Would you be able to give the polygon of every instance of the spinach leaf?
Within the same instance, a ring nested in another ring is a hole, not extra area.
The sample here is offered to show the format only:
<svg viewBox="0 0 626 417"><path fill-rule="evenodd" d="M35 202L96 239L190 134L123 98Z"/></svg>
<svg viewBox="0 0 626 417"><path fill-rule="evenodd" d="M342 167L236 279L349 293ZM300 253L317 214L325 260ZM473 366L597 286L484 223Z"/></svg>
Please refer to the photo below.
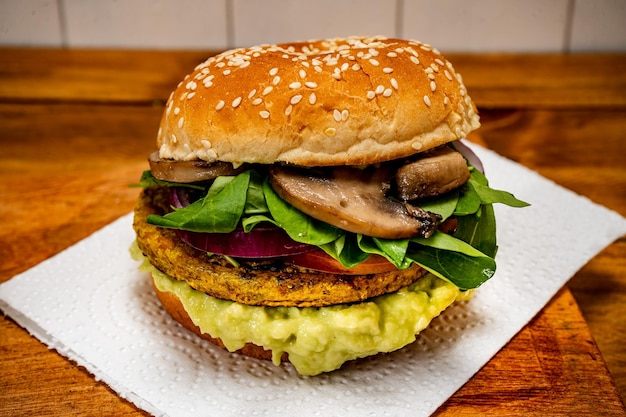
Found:
<svg viewBox="0 0 626 417"><path fill-rule="evenodd" d="M171 182L158 179L152 175L151 170L147 170L142 173L139 183L131 184L130 187L135 188L147 188L160 186L163 187L183 187L201 190L204 190L206 187L197 184L183 183Z"/></svg>
<svg viewBox="0 0 626 417"><path fill-rule="evenodd" d="M468 243L490 257L495 257L497 251L496 234L496 222L493 207L492 205L483 205L480 212L473 215L458 217L458 225L456 230L453 235L458 238Z"/></svg>
<svg viewBox="0 0 626 417"><path fill-rule="evenodd" d="M425 269L439 277L453 283L462 290L476 288L492 277L495 272L496 264L492 258L485 256L474 257L463 253L445 250L433 247L425 246L411 247L407 253L407 257L414 261Z"/></svg>
<svg viewBox="0 0 626 417"><path fill-rule="evenodd" d="M442 216L442 220L449 218L454 213L459 201L460 193L458 189L457 189L443 195L419 203L418 206L424 210L438 214Z"/></svg>
<svg viewBox="0 0 626 417"><path fill-rule="evenodd" d="M246 202L247 191L250 180L250 171L246 171L234 177L218 177L209 190L206 196L183 208L178 209L163 216L152 215L148 216L147 222L156 226L210 233L227 233L235 230L243 213Z"/></svg>
<svg viewBox="0 0 626 417"><path fill-rule="evenodd" d="M282 200L274 191L271 187L267 179L263 184L263 191L268 209L275 223L285 231L294 241L320 246L332 242L338 238L343 232L335 227L323 222L314 219Z"/></svg>

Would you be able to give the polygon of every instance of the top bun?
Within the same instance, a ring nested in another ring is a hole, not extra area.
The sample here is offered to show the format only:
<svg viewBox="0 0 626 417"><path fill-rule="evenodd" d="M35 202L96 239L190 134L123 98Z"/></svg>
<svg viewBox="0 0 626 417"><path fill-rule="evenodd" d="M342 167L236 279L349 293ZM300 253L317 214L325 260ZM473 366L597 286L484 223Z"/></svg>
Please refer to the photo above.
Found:
<svg viewBox="0 0 626 417"><path fill-rule="evenodd" d="M234 164L282 162L305 166L350 165L370 164L408 156L466 136L480 125L476 109L460 77L449 62L430 46L416 41L382 38L351 37L346 39L333 39L260 46L231 50L210 58L199 66L180 83L169 99L162 119L157 141L161 158L184 160L226 161Z"/></svg>

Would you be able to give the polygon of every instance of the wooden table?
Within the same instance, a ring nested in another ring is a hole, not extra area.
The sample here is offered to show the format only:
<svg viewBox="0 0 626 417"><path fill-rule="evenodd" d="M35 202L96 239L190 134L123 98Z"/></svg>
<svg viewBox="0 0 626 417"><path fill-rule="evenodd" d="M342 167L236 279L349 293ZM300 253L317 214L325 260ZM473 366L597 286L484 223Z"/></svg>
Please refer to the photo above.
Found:
<svg viewBox="0 0 626 417"><path fill-rule="evenodd" d="M153 147L165 98L183 76L209 54L204 52L93 51L28 49L0 49L0 283L80 240L132 209L138 191L127 187L146 167L146 155ZM461 73L482 114L483 128L472 137L490 148L599 203L626 216L626 55L458 55L449 57ZM436 415L626 415L621 398L626 395L626 252L626 239L621 238L588 263L515 338L439 410ZM44 415L142 415L141 411L125 401L83 369L50 350L9 319L0 316L0 415L21 416Z"/></svg>

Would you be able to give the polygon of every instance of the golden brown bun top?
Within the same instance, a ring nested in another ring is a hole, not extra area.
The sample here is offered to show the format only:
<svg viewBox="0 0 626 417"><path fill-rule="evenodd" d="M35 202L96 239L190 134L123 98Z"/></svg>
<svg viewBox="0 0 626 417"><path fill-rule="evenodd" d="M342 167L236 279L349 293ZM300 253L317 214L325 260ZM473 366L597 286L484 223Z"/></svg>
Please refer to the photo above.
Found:
<svg viewBox="0 0 626 417"><path fill-rule="evenodd" d="M355 37L261 46L231 50L211 58L196 67L179 85L169 98L159 131L157 142L161 157L182 160L200 159L210 161L265 163L284 162L307 166L342 165L362 165L408 156L466 136L480 125L476 109L460 77L437 50L419 42L395 39Z"/></svg>

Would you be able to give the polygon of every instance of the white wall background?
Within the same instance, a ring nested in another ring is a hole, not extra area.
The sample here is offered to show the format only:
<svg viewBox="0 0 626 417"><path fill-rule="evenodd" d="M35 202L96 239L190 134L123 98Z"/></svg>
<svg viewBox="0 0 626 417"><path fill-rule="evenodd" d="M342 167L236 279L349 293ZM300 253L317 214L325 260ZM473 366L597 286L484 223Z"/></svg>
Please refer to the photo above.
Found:
<svg viewBox="0 0 626 417"><path fill-rule="evenodd" d="M37 46L79 48L218 49L284 41L355 35L383 35L417 39L432 44L442 51L461 52L551 52L626 51L626 0L295 0L0 0L0 45Z"/></svg>

